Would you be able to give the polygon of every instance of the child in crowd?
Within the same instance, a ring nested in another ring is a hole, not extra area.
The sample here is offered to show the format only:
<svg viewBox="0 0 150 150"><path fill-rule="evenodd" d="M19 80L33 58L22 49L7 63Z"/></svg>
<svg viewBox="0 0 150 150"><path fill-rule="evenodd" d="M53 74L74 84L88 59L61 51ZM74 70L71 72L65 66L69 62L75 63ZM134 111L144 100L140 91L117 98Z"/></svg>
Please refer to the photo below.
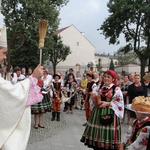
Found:
<svg viewBox="0 0 150 150"><path fill-rule="evenodd" d="M52 113L52 117L51 121L54 121L57 114L57 121L60 121L60 107L62 98L61 97L61 92L62 86L63 86L61 81L60 78L61 78L60 75L56 74L54 74L53 77L54 81L52 83L53 96L52 97L52 106L53 110Z"/></svg>
<svg viewBox="0 0 150 150"><path fill-rule="evenodd" d="M137 119L135 119L133 123L129 128L127 132L124 137L123 142L121 146L120 150L150 150L150 118L147 113L143 113L135 112L136 114Z"/></svg>

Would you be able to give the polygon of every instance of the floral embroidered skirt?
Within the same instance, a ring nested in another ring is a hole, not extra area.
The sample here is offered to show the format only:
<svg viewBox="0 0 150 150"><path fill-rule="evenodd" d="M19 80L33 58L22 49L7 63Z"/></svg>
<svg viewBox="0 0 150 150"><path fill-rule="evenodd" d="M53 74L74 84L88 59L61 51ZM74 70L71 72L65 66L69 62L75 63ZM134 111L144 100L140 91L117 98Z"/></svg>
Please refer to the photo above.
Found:
<svg viewBox="0 0 150 150"><path fill-rule="evenodd" d="M91 148L97 149L110 150L119 150L121 142L121 132L120 119L115 115L113 110L109 108L100 108L95 106L92 111L89 119L85 128L85 130L81 139L81 143L82 142L87 146ZM102 119L109 119L109 116L112 116L112 121L108 123L110 124L108 125L102 125L102 124L107 122L107 121L102 123Z"/></svg>
<svg viewBox="0 0 150 150"><path fill-rule="evenodd" d="M50 111L51 111L51 105L50 98L48 94L43 94L43 100L40 102L36 104L31 106L31 113L33 114L37 114L44 113Z"/></svg>

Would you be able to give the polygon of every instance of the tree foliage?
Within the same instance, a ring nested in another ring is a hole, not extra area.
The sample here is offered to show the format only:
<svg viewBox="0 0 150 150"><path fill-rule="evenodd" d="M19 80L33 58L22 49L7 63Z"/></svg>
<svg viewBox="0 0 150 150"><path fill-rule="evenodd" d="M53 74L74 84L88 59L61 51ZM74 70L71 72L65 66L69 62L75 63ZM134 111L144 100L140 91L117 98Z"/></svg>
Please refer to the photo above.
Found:
<svg viewBox="0 0 150 150"><path fill-rule="evenodd" d="M50 39L52 40L47 40L52 42L50 44L52 45L48 48L50 48L49 51L46 52L48 52L49 60L52 62L53 68L54 73L56 73L56 65L62 61L65 61L68 55L71 54L71 51L69 46L64 45L62 41L60 36L56 34L53 34L52 38Z"/></svg>
<svg viewBox="0 0 150 150"><path fill-rule="evenodd" d="M115 69L113 61L113 59L111 59L109 69L114 70Z"/></svg>
<svg viewBox="0 0 150 150"><path fill-rule="evenodd" d="M26 66L24 67L30 66L35 67L39 62L39 55L38 42L39 38L38 27L38 20L40 19L44 19L48 20L48 31L46 32L50 33L57 29L60 21L58 17L59 15L59 9L69 1L67 0L2 0L2 9L1 11L5 18L4 21L7 28L8 39L10 48L11 56L11 63L15 66L19 65L20 66ZM21 42L20 38L15 36L15 35L19 33L24 36L24 43L22 47L16 50L17 44L18 46ZM51 46L45 44L45 45L45 47Z"/></svg>
<svg viewBox="0 0 150 150"><path fill-rule="evenodd" d="M103 32L106 38L109 38L109 43L112 44L118 44L120 43L119 38L121 34L123 34L127 44L126 45L124 49L125 54L126 53L132 50L136 53L139 58L141 62L141 73L143 74L145 66L147 61L150 57L150 12L150 0L110 0L107 6L109 9L110 14L108 18L107 17L100 28Z"/></svg>
<svg viewBox="0 0 150 150"><path fill-rule="evenodd" d="M118 61L118 65L119 65L123 66L121 65L131 64L129 63L133 64L137 63L137 55L132 51L127 52L129 53L124 53L124 48L123 47L121 48L117 51L115 55L116 55Z"/></svg>

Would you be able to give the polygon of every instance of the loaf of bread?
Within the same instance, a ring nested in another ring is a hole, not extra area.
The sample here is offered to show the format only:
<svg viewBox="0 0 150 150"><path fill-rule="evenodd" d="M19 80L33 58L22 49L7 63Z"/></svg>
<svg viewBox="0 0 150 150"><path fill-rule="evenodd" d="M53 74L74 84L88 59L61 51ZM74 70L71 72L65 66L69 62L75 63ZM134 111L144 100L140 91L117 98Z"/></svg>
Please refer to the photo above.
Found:
<svg viewBox="0 0 150 150"><path fill-rule="evenodd" d="M150 112L150 97L138 96L139 97L135 97L132 102L131 109L132 109L136 111L146 112Z"/></svg>

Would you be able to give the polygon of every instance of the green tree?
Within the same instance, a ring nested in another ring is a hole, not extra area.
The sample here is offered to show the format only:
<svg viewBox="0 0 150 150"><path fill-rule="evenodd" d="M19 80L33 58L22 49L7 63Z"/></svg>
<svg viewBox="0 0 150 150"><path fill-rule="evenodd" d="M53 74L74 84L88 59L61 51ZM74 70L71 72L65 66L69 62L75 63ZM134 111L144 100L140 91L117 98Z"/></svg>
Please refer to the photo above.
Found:
<svg viewBox="0 0 150 150"><path fill-rule="evenodd" d="M134 64L138 62L136 62L137 56L133 51L127 52L129 53L124 53L124 48L123 47L121 48L117 51L115 55L116 55L118 61L118 65L122 65L120 66L132 63L133 64L134 62Z"/></svg>
<svg viewBox="0 0 150 150"><path fill-rule="evenodd" d="M124 48L124 53L126 53L132 50L136 53L141 62L141 74L143 75L145 68L146 63L150 56L150 12L150 0L110 0L107 6L109 9L110 14L108 18L104 21L100 28L103 32L106 38L109 38L109 43L112 44L118 44L120 43L119 38L122 33L127 43L125 47Z"/></svg>
<svg viewBox="0 0 150 150"><path fill-rule="evenodd" d="M109 69L114 70L115 67L114 66L113 60L111 58Z"/></svg>
<svg viewBox="0 0 150 150"><path fill-rule="evenodd" d="M66 4L67 4L68 0L2 0L2 5L1 12L4 16L5 17L4 21L7 28L8 39L10 46L11 50L10 51L11 62L15 67L16 65L28 67L29 66L35 67L39 62L39 54L38 43L39 39L38 28L38 20L40 19L44 19L48 20L48 31L46 32L50 33L57 29L60 20L58 17L60 8ZM24 42L23 46L16 50L15 49L16 45L20 45L18 44L22 41L19 41L19 36L17 39L15 35L19 33L24 36ZM45 44L45 47L50 46Z"/></svg>
<svg viewBox="0 0 150 150"><path fill-rule="evenodd" d="M51 46L49 50L45 52L48 52L49 60L52 62L53 68L54 73L56 73L56 68L57 64L61 62L61 61L65 61L68 55L71 54L71 51L69 46L64 45L61 39L61 37L55 34L53 34L51 41L50 39L51 43Z"/></svg>
<svg viewBox="0 0 150 150"><path fill-rule="evenodd" d="M101 69L99 64L96 64L97 71L100 72L100 68Z"/></svg>

